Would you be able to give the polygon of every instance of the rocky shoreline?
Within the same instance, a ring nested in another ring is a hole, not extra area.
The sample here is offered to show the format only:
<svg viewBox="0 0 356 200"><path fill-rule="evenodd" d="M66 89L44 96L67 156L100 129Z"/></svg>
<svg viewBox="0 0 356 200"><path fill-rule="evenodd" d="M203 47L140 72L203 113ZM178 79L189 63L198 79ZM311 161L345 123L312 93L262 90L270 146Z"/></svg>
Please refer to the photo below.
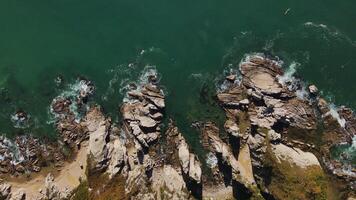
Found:
<svg viewBox="0 0 356 200"><path fill-rule="evenodd" d="M88 99L94 94L95 86L87 79L78 80L80 84L73 94L63 94L55 98L51 105L51 111L55 117L56 125L59 137L57 143L46 143L29 136L19 136L13 141L0 137L0 173L5 177L0 185L0 199L187 199L331 199L330 190L334 179L345 185L339 198L355 197L356 177L355 166L333 158L331 150L339 144L352 144L356 134L356 118L351 109L342 107L336 111L320 96L317 87L313 85L308 86L304 99L297 95L304 87L300 80L286 81L281 61L261 54L253 54L245 57L238 66L239 70L238 74L228 74L223 83L225 89L217 91L217 100L226 115L226 121L222 130L212 121L199 122L194 124L200 134L201 143L207 155L196 155L173 120L169 119L165 132L163 126L165 117L166 96L160 85L158 73L153 68L139 78L140 82L130 84L124 100L121 105L122 122L118 125L105 115L98 105L89 104ZM76 157L70 163L83 162L77 155L85 155L85 163L78 164L80 173L74 177L78 180L62 188L63 182L61 176L48 174L40 191L30 193L27 188L19 189L6 180L6 176L22 176L26 174L37 173L52 164L60 171L69 157L63 149L68 149Z"/></svg>

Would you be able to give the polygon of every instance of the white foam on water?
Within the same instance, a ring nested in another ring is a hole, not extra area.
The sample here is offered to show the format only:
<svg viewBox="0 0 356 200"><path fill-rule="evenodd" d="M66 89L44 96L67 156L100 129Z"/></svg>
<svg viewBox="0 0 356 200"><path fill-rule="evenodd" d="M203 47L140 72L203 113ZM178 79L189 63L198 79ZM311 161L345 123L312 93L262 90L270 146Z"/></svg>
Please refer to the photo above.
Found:
<svg viewBox="0 0 356 200"><path fill-rule="evenodd" d="M204 76L203 75L202 73L193 73L188 76L195 79L200 79Z"/></svg>
<svg viewBox="0 0 356 200"><path fill-rule="evenodd" d="M210 152L206 155L206 164L207 164L209 168L215 168L217 166L218 162L218 160L214 153Z"/></svg>
<svg viewBox="0 0 356 200"><path fill-rule="evenodd" d="M225 91L230 88L231 85L235 85L239 86L241 83L242 77L237 67L234 67L233 64L229 64L227 70L226 68L223 72L224 79L222 83L217 81L216 82L216 89L218 93L224 92ZM227 80L224 78L230 75L235 75L236 77L235 81L232 83L230 83L232 82Z"/></svg>
<svg viewBox="0 0 356 200"><path fill-rule="evenodd" d="M305 22L304 25L305 26L317 27L325 29L328 29L328 26L324 24L321 24L320 22L320 24L309 21L310 22Z"/></svg>
<svg viewBox="0 0 356 200"><path fill-rule="evenodd" d="M1 138L0 146L2 149L6 149L9 151L5 151L5 153L1 155L0 153L0 159L1 161L7 157L10 157L11 159L10 163L14 165L16 165L24 161L25 160L23 156L16 145L9 139L3 136L0 136Z"/></svg>
<svg viewBox="0 0 356 200"><path fill-rule="evenodd" d="M342 128L345 128L346 120L339 115L337 106L334 105L336 104L330 104L329 106L330 112L329 112L332 117L336 120L337 120L337 121Z"/></svg>
<svg viewBox="0 0 356 200"><path fill-rule="evenodd" d="M282 76L278 76L278 82L284 86L290 86L291 84L292 83L296 81L296 78L294 76L297 71L297 69L300 65L300 64L296 62L292 62L289 66L285 71L283 75ZM287 88L290 89L294 89L292 88Z"/></svg>
<svg viewBox="0 0 356 200"><path fill-rule="evenodd" d="M29 115L28 113L25 120L20 119L16 113L11 115L10 120L12 121L13 125L14 128L23 129L28 128L30 125L29 121L31 117L30 113Z"/></svg>
<svg viewBox="0 0 356 200"><path fill-rule="evenodd" d="M82 80L78 79L72 84L68 85L67 89L63 91L60 95L53 99L53 102L59 99L70 99L72 103L71 103L69 107L70 111L74 114L75 118L75 121L78 122L83 118L82 114L79 110L78 106L76 102L78 96L82 95L89 96L93 95L94 91L94 89L90 81L86 80ZM63 116L54 112L52 107L52 103L49 107L49 111L50 117L48 121L47 119L47 123L50 124L55 123L58 118L62 118ZM85 107L86 111L89 107Z"/></svg>
<svg viewBox="0 0 356 200"><path fill-rule="evenodd" d="M306 99L310 96L309 95L308 91L307 91L305 86L303 85L301 88L301 89L296 90L295 95L296 93L297 98L302 99Z"/></svg>
<svg viewBox="0 0 356 200"><path fill-rule="evenodd" d="M141 92L143 86L149 83L150 81L150 77L155 77L157 78L156 82L159 83L160 81L160 76L157 71L156 66L148 65L144 67L139 76L138 81L134 82L129 82L129 80L128 79L122 82L121 88L120 91L126 93L123 99L123 102L126 103L134 103L138 100L134 99L130 98L130 97L127 92L129 91L134 92ZM161 92L164 96L166 92L161 89ZM134 84L136 88L134 89L132 88L132 84Z"/></svg>

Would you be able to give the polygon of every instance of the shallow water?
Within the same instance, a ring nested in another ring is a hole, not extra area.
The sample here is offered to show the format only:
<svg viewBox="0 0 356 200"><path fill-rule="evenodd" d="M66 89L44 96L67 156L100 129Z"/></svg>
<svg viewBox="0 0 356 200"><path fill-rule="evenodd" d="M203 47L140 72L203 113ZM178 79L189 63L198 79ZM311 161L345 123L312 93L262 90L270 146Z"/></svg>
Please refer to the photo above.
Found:
<svg viewBox="0 0 356 200"><path fill-rule="evenodd" d="M1 0L0 5L0 132L12 135L23 133L51 136L55 135L52 125L47 123L51 118L48 107L52 99L73 84L78 76L83 76L93 80L97 87L95 101L102 105L107 113L117 119L119 106L123 98L122 88L130 81L136 80L146 65L155 66L161 75L161 80L167 94L167 115L174 118L185 135L193 145L198 142L199 136L189 125L196 120L213 120L222 122L223 115L212 99L217 83L222 79L224 71L235 67L244 54L254 52L266 52L284 59L286 68L293 63L297 63L296 74L304 78L306 82L315 84L337 105L345 104L356 109L356 86L354 82L356 75L356 29L354 23L356 19L356 2L352 0L335 1L331 0L300 1L282 0L272 2L253 0L249 1L233 0L220 1L214 0L173 0L169 1L159 0L144 1L132 0L108 0L104 1L92 0L83 1L75 0L47 1ZM31 114L31 126L26 129L15 129L10 118L17 109L22 109ZM56 86L55 79L60 74L64 79L64 86Z"/></svg>

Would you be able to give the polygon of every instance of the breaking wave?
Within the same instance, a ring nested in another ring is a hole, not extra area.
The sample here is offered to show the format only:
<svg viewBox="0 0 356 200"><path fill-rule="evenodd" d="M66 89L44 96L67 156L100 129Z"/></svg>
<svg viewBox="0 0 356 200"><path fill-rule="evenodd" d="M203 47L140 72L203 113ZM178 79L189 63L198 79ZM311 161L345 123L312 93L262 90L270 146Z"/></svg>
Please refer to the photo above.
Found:
<svg viewBox="0 0 356 200"><path fill-rule="evenodd" d="M68 99L72 102L69 107L70 111L74 114L75 118L75 119L78 123L83 117L83 110L88 110L89 109L88 105L85 105L84 109L83 108L79 108L77 103L74 103L78 100L78 96L82 94L91 95L94 93L94 89L90 81L81 79L77 79L73 84L69 84L65 90L55 98L54 98L53 102L54 102L59 99ZM49 108L50 117L48 121L46 122L49 124L53 124L57 119L62 117L62 115L57 113L53 111L52 104L51 104Z"/></svg>
<svg viewBox="0 0 356 200"><path fill-rule="evenodd" d="M336 104L330 104L329 109L330 107L330 114L336 121L337 119L337 121L342 128L345 128L346 120L344 119L339 115L337 106L334 105Z"/></svg>

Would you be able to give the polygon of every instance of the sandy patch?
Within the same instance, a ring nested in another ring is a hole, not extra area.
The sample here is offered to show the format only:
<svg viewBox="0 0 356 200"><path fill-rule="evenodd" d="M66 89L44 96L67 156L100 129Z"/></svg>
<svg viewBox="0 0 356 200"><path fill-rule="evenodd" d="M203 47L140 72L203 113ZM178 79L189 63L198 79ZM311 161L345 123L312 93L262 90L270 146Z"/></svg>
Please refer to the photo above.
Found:
<svg viewBox="0 0 356 200"><path fill-rule="evenodd" d="M52 172L55 176L54 182L57 186L60 191L65 191L66 187L71 191L78 187L80 183L79 179L82 177L83 179L87 178L85 172L87 164L87 157L88 147L87 143L82 143L82 148L78 152L75 159L71 162L66 162L59 172ZM39 192L43 187L45 183L45 179L47 174L42 174L29 181L24 182L14 181L7 182L12 185L12 192L14 193L20 190L24 191L26 194L26 199L33 200L37 199L40 194Z"/></svg>

